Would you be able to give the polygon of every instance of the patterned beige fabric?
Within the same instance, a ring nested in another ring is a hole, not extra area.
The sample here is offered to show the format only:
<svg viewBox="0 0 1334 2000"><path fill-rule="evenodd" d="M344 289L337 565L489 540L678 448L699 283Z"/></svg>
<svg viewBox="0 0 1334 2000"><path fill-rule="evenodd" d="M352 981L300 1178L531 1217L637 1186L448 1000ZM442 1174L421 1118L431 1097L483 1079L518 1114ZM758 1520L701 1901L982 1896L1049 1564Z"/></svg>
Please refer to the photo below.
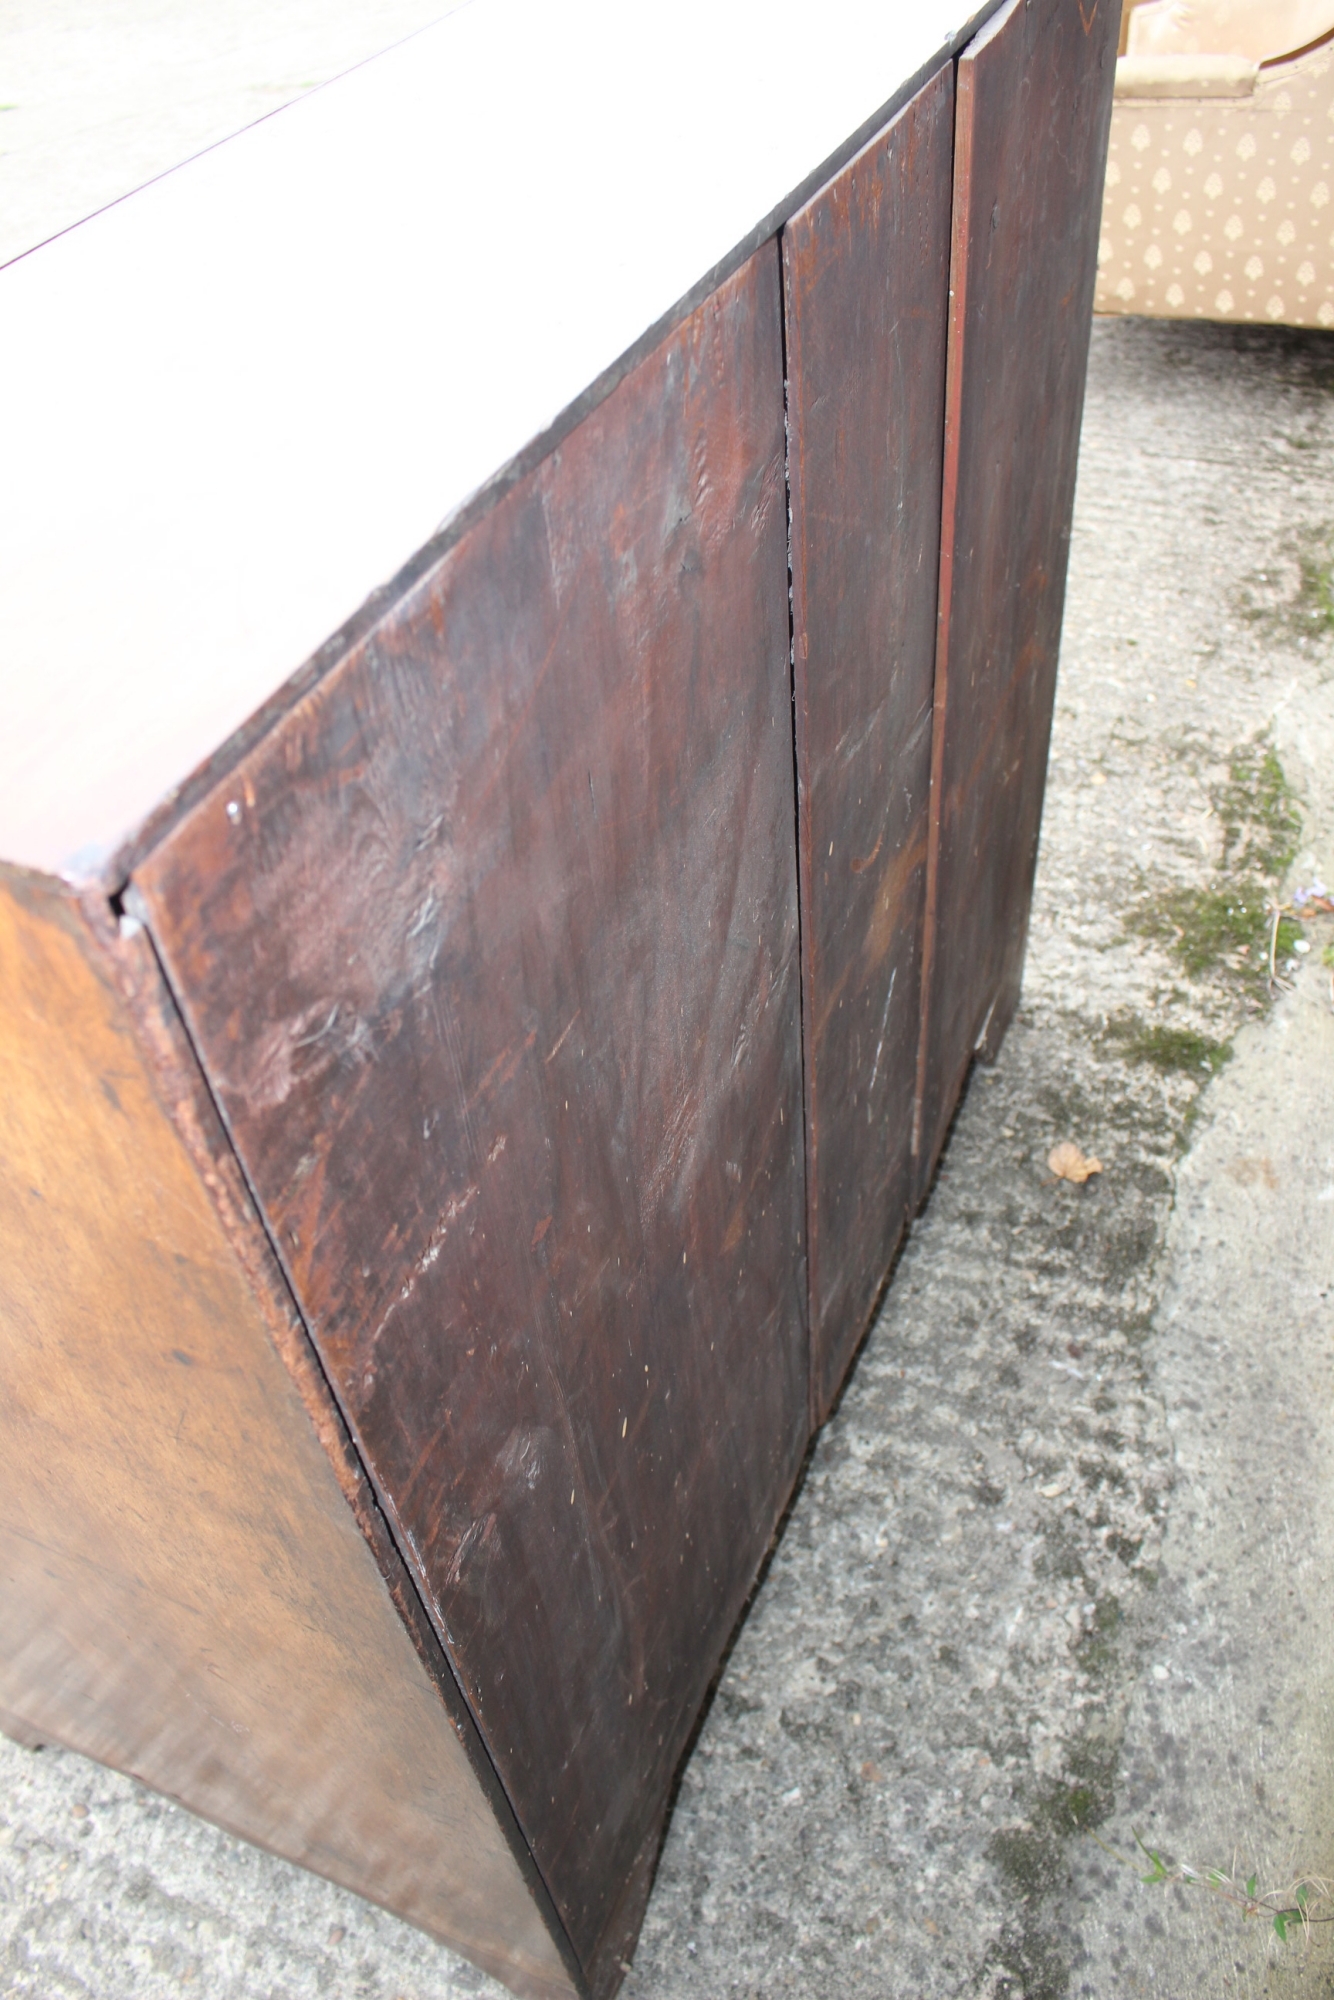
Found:
<svg viewBox="0 0 1334 2000"><path fill-rule="evenodd" d="M1259 70L1247 95L1163 97L1161 79L1145 79L1138 86L1155 94L1136 97L1124 93L1138 66L1122 61L1113 113L1095 311L1334 327L1334 50L1327 44L1307 55Z"/></svg>

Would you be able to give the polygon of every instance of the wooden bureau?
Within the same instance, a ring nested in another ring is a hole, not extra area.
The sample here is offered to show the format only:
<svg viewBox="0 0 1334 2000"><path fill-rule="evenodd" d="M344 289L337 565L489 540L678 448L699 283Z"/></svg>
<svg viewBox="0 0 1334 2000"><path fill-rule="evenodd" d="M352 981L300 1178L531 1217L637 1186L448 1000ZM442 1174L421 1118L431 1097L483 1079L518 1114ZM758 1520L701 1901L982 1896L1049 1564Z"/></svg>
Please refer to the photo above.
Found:
<svg viewBox="0 0 1334 2000"><path fill-rule="evenodd" d="M801 1467L866 1329L904 1227L925 1193L972 1056L995 1048L1017 1001L1050 726L1118 19L1102 0L1011 0L968 21L943 4L685 7L671 18L482 0L0 271L0 363L13 407L0 532L7 733L0 755L0 1704L11 1732L66 1742L405 1915L527 1994L613 1993L634 1947L676 1767Z"/></svg>

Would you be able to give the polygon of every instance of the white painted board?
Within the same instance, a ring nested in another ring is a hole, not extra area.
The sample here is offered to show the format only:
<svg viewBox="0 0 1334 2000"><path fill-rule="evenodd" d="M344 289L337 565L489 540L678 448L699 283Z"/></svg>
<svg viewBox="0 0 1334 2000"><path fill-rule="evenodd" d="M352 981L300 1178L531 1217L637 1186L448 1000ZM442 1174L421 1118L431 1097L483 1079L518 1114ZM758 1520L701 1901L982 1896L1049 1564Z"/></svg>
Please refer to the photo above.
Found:
<svg viewBox="0 0 1334 2000"><path fill-rule="evenodd" d="M740 246L780 220L817 171L989 8L948 0L680 0L667 7L613 0L472 0L472 4L0 270L0 858L77 879L88 875L448 519Z"/></svg>
<svg viewBox="0 0 1334 2000"><path fill-rule="evenodd" d="M465 0L0 0L0 266L147 182L438 20Z"/></svg>

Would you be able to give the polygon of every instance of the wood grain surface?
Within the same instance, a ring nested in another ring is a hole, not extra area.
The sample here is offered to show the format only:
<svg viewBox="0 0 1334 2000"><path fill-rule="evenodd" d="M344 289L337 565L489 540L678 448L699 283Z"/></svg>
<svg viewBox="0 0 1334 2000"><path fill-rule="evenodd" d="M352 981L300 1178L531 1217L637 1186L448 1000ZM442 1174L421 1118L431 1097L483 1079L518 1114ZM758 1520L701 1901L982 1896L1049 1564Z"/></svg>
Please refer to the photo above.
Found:
<svg viewBox="0 0 1334 2000"><path fill-rule="evenodd" d="M1040 823L1063 605L1119 14L1111 0L1010 0L968 47L958 65L953 240L930 845L916 1136L919 1194L928 1185L972 1056L995 1053L1018 999Z"/></svg>
<svg viewBox="0 0 1334 2000"><path fill-rule="evenodd" d="M305 1335L237 1256L219 1211L248 1224L257 1257L266 1253L175 1019L146 937L95 937L75 902L54 887L0 871L0 1607L0 1722L32 1740L55 1740L131 1773L231 1830L398 1911L537 2000L576 1992L467 1750L467 1715L449 1711L396 1603L354 1515L355 1477L336 1469L337 1437L318 1438L305 1403L319 1383L294 1381L277 1348ZM214 1162L205 1176L182 1126Z"/></svg>
<svg viewBox="0 0 1334 2000"><path fill-rule="evenodd" d="M790 700L779 255L772 242L721 288L412 589L135 872L154 935L308 1324L593 1987L612 1985L641 1915L672 1772L798 1469L808 1429L798 941Z"/></svg>
<svg viewBox="0 0 1334 2000"><path fill-rule="evenodd" d="M795 217L783 234L787 342L795 701L800 844L813 1418L822 1421L864 1330L914 1196L911 1144L917 1053L935 654L952 170L953 73L948 63L877 137Z"/></svg>

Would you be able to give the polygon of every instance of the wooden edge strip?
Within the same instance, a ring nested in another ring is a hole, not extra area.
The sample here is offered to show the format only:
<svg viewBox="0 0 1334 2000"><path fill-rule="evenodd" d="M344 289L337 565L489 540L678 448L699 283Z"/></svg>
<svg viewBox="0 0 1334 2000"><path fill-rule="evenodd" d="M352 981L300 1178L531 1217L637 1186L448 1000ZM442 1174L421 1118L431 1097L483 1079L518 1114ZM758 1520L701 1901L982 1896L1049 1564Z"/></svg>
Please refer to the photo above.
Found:
<svg viewBox="0 0 1334 2000"><path fill-rule="evenodd" d="M974 99L972 65L967 52L956 64L955 87L951 241L946 363L941 525L938 566L938 599L926 881L924 899L917 1069L910 1150L913 1161L922 1160L923 1112L930 1055L947 708L951 601L953 583L967 293L967 257L971 217L970 205ZM917 1196L922 1192L919 1172Z"/></svg>

